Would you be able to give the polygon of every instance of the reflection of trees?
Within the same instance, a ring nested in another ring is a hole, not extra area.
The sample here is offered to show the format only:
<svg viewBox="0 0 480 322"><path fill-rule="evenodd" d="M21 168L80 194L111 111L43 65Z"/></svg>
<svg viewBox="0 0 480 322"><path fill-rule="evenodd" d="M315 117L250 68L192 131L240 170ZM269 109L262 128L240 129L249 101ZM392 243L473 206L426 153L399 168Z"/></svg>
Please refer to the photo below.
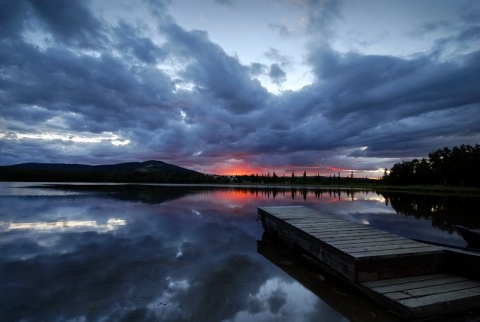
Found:
<svg viewBox="0 0 480 322"><path fill-rule="evenodd" d="M74 185L63 184L59 185L49 185L50 188L85 193L94 193L100 196L117 199L125 201L140 202L151 204L157 204L195 194L215 194L221 192L230 192L243 195L247 198L263 198L274 199L279 198L297 200L301 201L327 199L332 200L356 200L356 195L371 192L370 190L310 188L302 187L278 187L254 186L246 187L179 185L138 185L134 184L116 185ZM391 192L376 192L384 198L386 205L390 204L396 212L408 216L413 216L418 219L430 220L433 226L450 232L454 231L453 225L459 224L469 227L480 227L480 217L476 210L478 206L479 198L449 195L445 196Z"/></svg>
<svg viewBox="0 0 480 322"><path fill-rule="evenodd" d="M369 190L347 189L329 188L289 187L222 187L216 187L215 191L221 190L241 192L257 197L262 196L274 199L279 196L288 197L294 200L299 198L305 201L313 199L319 199L327 195L331 199L337 199L339 200L346 197L353 200L355 199L355 194L368 192L372 192Z"/></svg>
<svg viewBox="0 0 480 322"><path fill-rule="evenodd" d="M212 185L208 186L182 185L152 185L130 184L117 184L111 185L93 184L52 184L47 186L39 186L43 189L47 188L84 193L95 193L105 197L128 201L138 201L151 204L156 204L194 194L213 194L219 192L230 192L241 193L253 197L263 197L275 199L279 196L294 199L302 199L306 201L310 199L319 199L326 196L331 199L347 199L355 200L355 194L369 192L369 190L339 189L331 188L326 189L322 188L290 187L269 187L261 186L239 187L218 186Z"/></svg>
<svg viewBox="0 0 480 322"><path fill-rule="evenodd" d="M221 192L229 192L246 195L244 197L274 199L279 198L297 200L301 201L326 199L333 200L355 200L358 193L372 192L368 190L311 188L301 187L276 187L256 186L244 187L179 185L140 185L136 184L114 185L74 185L62 184L60 185L50 185L49 188L86 193L91 193L108 198L112 198L125 201L140 202L151 204L157 204L195 194L215 194ZM448 195L443 196L392 192L379 192L378 194L384 197L386 204L390 204L396 212L408 216L413 216L418 219L426 219L432 221L432 226L450 232L454 231L453 225L459 224L469 227L480 227L480 217L476 211L479 198Z"/></svg>
<svg viewBox="0 0 480 322"><path fill-rule="evenodd" d="M477 210L478 208L479 198L462 196L446 195L432 195L403 193L387 192L379 192L385 199L387 204L390 203L393 209L398 213L408 216L413 216L418 219L423 218L432 221L432 226L450 232L454 231L453 225L462 225L472 227L480 227L480 217Z"/></svg>
<svg viewBox="0 0 480 322"><path fill-rule="evenodd" d="M158 204L163 202L180 198L192 193L195 193L181 186L160 186L146 185L124 184L105 185L77 184L72 185L66 184L55 184L46 186L39 186L43 189L47 188L51 189L67 191L90 194L91 193L102 197L111 198L124 201L141 202L151 204Z"/></svg>

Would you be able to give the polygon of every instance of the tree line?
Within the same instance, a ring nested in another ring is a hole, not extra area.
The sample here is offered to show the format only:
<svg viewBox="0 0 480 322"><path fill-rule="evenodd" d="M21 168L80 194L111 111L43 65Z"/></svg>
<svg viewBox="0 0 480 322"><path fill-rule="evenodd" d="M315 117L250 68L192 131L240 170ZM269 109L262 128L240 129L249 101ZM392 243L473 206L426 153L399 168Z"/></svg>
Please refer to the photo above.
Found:
<svg viewBox="0 0 480 322"><path fill-rule="evenodd" d="M383 179L385 183L395 185L438 185L461 186L476 187L480 186L480 145L476 144L475 146L467 145L456 146L452 148L445 147L434 152L429 153L428 158L416 159L409 161L404 161L394 164L389 173L386 168Z"/></svg>
<svg viewBox="0 0 480 322"><path fill-rule="evenodd" d="M306 170L302 174L298 174L292 171L291 175L278 175L274 172L272 173L262 174L240 175L235 177L235 183L243 183L247 184L251 183L256 184L278 184L313 185L339 185L365 183L371 183L375 181L367 178L360 178L354 177L353 171L348 175L341 176L340 173L327 176L321 176L320 174L312 175L307 175Z"/></svg>

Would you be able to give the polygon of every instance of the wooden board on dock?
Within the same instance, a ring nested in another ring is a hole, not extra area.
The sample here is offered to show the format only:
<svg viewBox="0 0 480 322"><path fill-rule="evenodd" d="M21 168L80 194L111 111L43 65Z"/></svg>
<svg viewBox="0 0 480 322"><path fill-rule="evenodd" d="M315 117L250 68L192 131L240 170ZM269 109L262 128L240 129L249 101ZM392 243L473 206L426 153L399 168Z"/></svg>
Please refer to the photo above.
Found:
<svg viewBox="0 0 480 322"><path fill-rule="evenodd" d="M332 216L324 215L306 207L296 206L292 207L267 207L259 208L258 211L265 229L275 234L286 243L295 244L332 267L352 282L362 282L375 280L437 273L443 270L443 250L437 247L424 244L378 230L372 228L367 225L363 225Z"/></svg>
<svg viewBox="0 0 480 322"><path fill-rule="evenodd" d="M366 225L355 223L332 216L321 214L311 209L300 206L291 207L262 207L257 209L265 230L288 246L300 248L326 264L340 276L355 284L365 293L398 312L403 316L411 318L419 318L458 311L480 306L480 283L469 279L445 273L444 252L441 248L410 240L399 236L374 229Z"/></svg>
<svg viewBox="0 0 480 322"><path fill-rule="evenodd" d="M385 302L386 305L393 307L398 311L404 312L403 316L416 317L423 317L444 314L468 309L480 305L480 283L466 278L446 273L442 274L426 275L414 277L368 282L362 283L362 288L373 297Z"/></svg>

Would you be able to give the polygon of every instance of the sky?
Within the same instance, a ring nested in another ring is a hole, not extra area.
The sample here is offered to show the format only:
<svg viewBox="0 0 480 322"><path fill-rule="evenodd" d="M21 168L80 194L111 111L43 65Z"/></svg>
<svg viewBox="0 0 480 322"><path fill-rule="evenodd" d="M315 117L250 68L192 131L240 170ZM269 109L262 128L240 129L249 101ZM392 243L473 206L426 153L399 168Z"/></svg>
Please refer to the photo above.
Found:
<svg viewBox="0 0 480 322"><path fill-rule="evenodd" d="M159 160L210 174L275 174L289 176L292 172L325 175L336 174L378 178L396 162L426 157L439 148L480 143L480 3L475 0L398 1L390 0L114 0L71 1L67 0L0 0L0 165L35 162L98 164Z"/></svg>

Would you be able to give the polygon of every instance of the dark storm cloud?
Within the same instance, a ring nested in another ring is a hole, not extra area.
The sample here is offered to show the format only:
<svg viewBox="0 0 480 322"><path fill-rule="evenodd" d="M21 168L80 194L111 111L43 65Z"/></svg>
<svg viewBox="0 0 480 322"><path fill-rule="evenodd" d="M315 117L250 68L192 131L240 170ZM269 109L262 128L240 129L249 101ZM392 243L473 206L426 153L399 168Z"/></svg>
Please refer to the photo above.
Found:
<svg viewBox="0 0 480 322"><path fill-rule="evenodd" d="M133 68L126 66L124 62L106 53L99 57L83 56L79 57L71 51L59 48L40 51L33 46L21 42L0 48L0 61L3 57L10 58L6 65L6 72L10 77L2 83L9 89L2 97L4 101L24 105L20 109L13 104L4 104L11 107L4 110L5 116L10 114L16 118L23 118L23 122L29 122L28 117L39 116L30 120L33 123L45 121L50 117L52 112L70 112L79 113L76 118L69 117L73 121L68 124L70 128L79 130L86 129L94 132L111 131L123 126L131 126L140 119L131 116L136 113L135 108L147 108L151 106L162 106L167 99L173 87L171 81L159 71L139 67ZM154 127L163 122L161 118L156 119L154 123L149 122L149 118L144 119L146 127ZM13 49L17 54L13 59L7 53ZM39 113L32 105L37 105L45 109ZM43 81L48 77L48 82ZM142 78L142 82L137 81ZM26 120L23 115L27 116Z"/></svg>
<svg viewBox="0 0 480 322"><path fill-rule="evenodd" d="M342 19L341 10L343 0L307 0L299 3L305 3L307 8L307 27L310 32L315 35L316 41L327 42L332 35L334 23L337 19Z"/></svg>
<svg viewBox="0 0 480 322"><path fill-rule="evenodd" d="M478 25L480 20L480 8L476 2L473 2L467 6L465 6L465 9L463 13L462 12L462 17L465 22L475 25Z"/></svg>
<svg viewBox="0 0 480 322"><path fill-rule="evenodd" d="M264 107L268 99L268 93L258 81L250 79L249 68L242 65L237 58L227 55L222 48L208 39L208 34L201 31L187 31L175 24L171 24L161 27L168 37L169 41L164 48L172 54L177 55L188 64L182 75L186 80L194 83L196 89L210 101L235 114L245 114ZM194 63L188 62L193 59Z"/></svg>
<svg viewBox="0 0 480 322"><path fill-rule="evenodd" d="M39 21L47 30L53 34L55 39L69 45L96 48L102 45L104 38L104 31L102 25L93 15L86 1L81 2L65 0L27 0L33 9L35 14Z"/></svg>
<svg viewBox="0 0 480 322"><path fill-rule="evenodd" d="M268 74L271 79L273 83L277 84L281 84L282 83L286 80L286 74L279 65L275 63L275 64L270 65L269 73Z"/></svg>
<svg viewBox="0 0 480 322"><path fill-rule="evenodd" d="M42 131L46 128L53 130L88 131L92 133L98 133L138 127L153 129L166 124L175 112L165 104L170 100L174 82L159 70L145 67L135 61L153 63L164 58L165 54L149 39L137 34L137 29L122 21L111 30L93 15L86 2L79 3L68 1L20 1L8 16L7 28L1 28L6 35L1 41L0 60L2 66L0 83L4 89L0 98L3 117L10 121L18 120L7 125L9 129L23 132ZM58 46L50 46L44 49L30 43L30 39L18 37L23 33L39 26L49 32L49 41L57 42ZM76 46L86 47L96 51L95 55L87 55L76 50ZM63 144L69 142L50 142L44 145L47 150ZM107 38L103 36L110 30L115 37ZM110 54L112 50L118 50L123 56ZM19 154L24 142L17 142ZM62 122L50 122L59 116ZM156 8L162 9L162 3L156 3ZM49 153L45 153L42 158L48 160ZM12 6L11 1L1 6Z"/></svg>
<svg viewBox="0 0 480 322"><path fill-rule="evenodd" d="M274 48L270 48L264 55L266 57L280 64L280 66L285 67L290 65L291 63L291 59L285 55L283 54L282 54L280 50Z"/></svg>
<svg viewBox="0 0 480 322"><path fill-rule="evenodd" d="M411 34L414 36L421 35L439 30L439 29L448 28L452 28L451 24L446 21L441 20L443 21L436 21L424 24L415 32Z"/></svg>
<svg viewBox="0 0 480 322"><path fill-rule="evenodd" d="M2 38L14 36L18 35L23 28L24 23L27 20L26 13L28 9L28 4L24 1L16 1L2 0L0 3L0 21L2 22L0 25L0 34Z"/></svg>
<svg viewBox="0 0 480 322"><path fill-rule="evenodd" d="M268 68L269 67L265 65L260 63L252 63L250 66L250 73L254 76L259 76L265 73Z"/></svg>
<svg viewBox="0 0 480 322"><path fill-rule="evenodd" d="M118 47L123 50L128 52L138 59L146 63L150 64L154 63L158 60L162 60L166 58L166 53L164 52L152 42L152 40L148 38L137 34L136 30L130 25L122 21L121 21L115 29L115 32L119 40Z"/></svg>
<svg viewBox="0 0 480 322"><path fill-rule="evenodd" d="M439 62L426 56L408 60L404 59L384 56L370 56L355 54L341 55L329 49L319 48L312 51L309 59L314 69L318 82L324 82L324 86L319 87L318 101L323 115L329 119L340 124L345 120L351 119L351 126L358 131L364 131L382 123L386 126L393 122L404 121L406 125L419 130L425 130L432 126L431 122L443 122L445 119L425 118L426 124L419 124L421 119L433 113L446 113L450 111L461 110L466 120L473 118L478 119L474 112L478 107L480 96L475 89L477 76L480 71L477 52L466 55L458 62ZM451 133L457 133L461 125L452 124ZM434 127L431 134L436 134ZM424 135L430 135L427 131Z"/></svg>
<svg viewBox="0 0 480 322"><path fill-rule="evenodd" d="M5 107L2 111L4 117L10 117L31 125L39 124L53 118L56 113L66 113L63 117L66 124L71 130L86 130L94 132L111 131L141 123L145 127L154 129L166 121L164 106L175 84L159 70L126 64L122 57L115 57L102 49L104 44L90 43L100 51L97 56L83 55L70 48L59 46L42 49L17 37L24 24L3 39L0 51L0 59L2 66L0 82L5 89L0 99ZM28 4L22 2L17 11L31 12L24 19L34 20L35 14L48 25L54 36L69 45L86 45L86 39L100 40L105 29L90 13L88 9L72 2L34 2L34 11ZM137 36L133 27L121 22L115 30L118 37L118 48L126 54L130 53L141 61L153 63L157 59L164 58L164 54L147 38ZM155 119L146 113L138 113L138 109L156 110ZM72 12L82 20L69 19ZM59 27L64 24L68 24L64 29ZM144 115L144 119L137 117Z"/></svg>
<svg viewBox="0 0 480 322"><path fill-rule="evenodd" d="M472 41L473 43L480 40L480 25L476 25L478 26L473 26L461 32L456 39L459 42L463 42L464 44L468 44L468 42Z"/></svg>
<svg viewBox="0 0 480 322"><path fill-rule="evenodd" d="M312 47L309 58L316 76L316 82L296 92L284 93L273 101L276 113L259 116L260 120L268 119L267 123L256 129L239 144L244 149L256 155L255 160L262 164L316 165L320 163L355 168L360 165L369 170L374 170L378 165L355 160L359 157L390 158L425 156L434 149L444 146L453 146L460 140L468 144L475 144L475 133L478 133L480 97L475 88L478 84L479 65L478 52L466 54L456 61L440 61L429 55L419 56L413 59L355 54L341 54L325 47ZM337 159L336 155L347 155L347 159ZM259 155L269 152L267 159ZM330 154L328 158L323 157L325 153Z"/></svg>

